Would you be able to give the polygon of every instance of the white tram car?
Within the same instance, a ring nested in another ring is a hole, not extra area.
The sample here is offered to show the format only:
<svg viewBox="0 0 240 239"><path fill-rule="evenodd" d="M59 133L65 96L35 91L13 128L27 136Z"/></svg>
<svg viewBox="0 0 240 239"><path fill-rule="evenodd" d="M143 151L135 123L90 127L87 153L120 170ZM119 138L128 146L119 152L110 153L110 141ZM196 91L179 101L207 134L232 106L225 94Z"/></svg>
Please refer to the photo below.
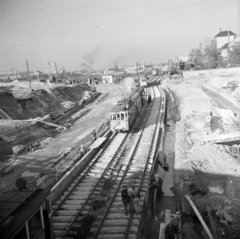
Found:
<svg viewBox="0 0 240 239"><path fill-rule="evenodd" d="M136 117L138 112L141 110L143 103L143 97L144 91L143 87L139 87L133 91L130 97L126 99L126 98L120 101L119 100L117 104L110 112L110 127L112 131L117 131L121 132L128 131L132 123Z"/></svg>
<svg viewBox="0 0 240 239"><path fill-rule="evenodd" d="M145 78L140 78L140 86L145 87L147 87L147 79Z"/></svg>

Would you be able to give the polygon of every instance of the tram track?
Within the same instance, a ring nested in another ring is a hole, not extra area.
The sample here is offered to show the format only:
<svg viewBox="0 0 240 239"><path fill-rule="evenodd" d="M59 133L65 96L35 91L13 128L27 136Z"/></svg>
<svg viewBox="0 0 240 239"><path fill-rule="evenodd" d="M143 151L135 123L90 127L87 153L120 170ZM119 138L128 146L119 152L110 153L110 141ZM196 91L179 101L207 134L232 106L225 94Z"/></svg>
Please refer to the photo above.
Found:
<svg viewBox="0 0 240 239"><path fill-rule="evenodd" d="M127 218L124 214L123 205L121 201L121 194L120 190L123 184L130 186L132 184L139 186L141 198L139 204L142 209L145 197L148 190L148 184L154 159L157 148L158 136L160 128L160 125L163 119L161 119L161 114L164 110L165 106L165 100L163 104L160 103L160 93L155 86L155 95L153 105L151 110L149 110L149 115L142 130L138 132L134 139L135 143L125 160L120 172L116 177L114 191L110 202L103 215L100 215L91 231L94 235L88 238L94 239L99 238L136 238L137 234L140 229L141 222L137 215L131 213ZM154 111L159 104L161 105L157 114ZM160 92L164 95L163 91Z"/></svg>
<svg viewBox="0 0 240 239"><path fill-rule="evenodd" d="M127 133L114 133L108 141L108 143L98 153L90 163L72 184L60 199L54 206L53 211L53 219L54 233L56 238L73 238L77 233L78 227L81 219L91 211L91 207L90 205L94 197L98 195L102 187L108 178L112 175L116 175L119 170L119 162L126 149L126 145L127 139L131 138L132 134L131 131ZM133 130L134 128L138 121L133 124Z"/></svg>
<svg viewBox="0 0 240 239"><path fill-rule="evenodd" d="M158 125L155 111L157 106L156 99L152 103L153 108L146 107L150 115L145 117L147 119L141 127L142 129L136 133L133 129L127 133L114 133L108 143L98 153L91 162L71 185L54 207L53 216L53 223L55 238L77 238L77 232L83 218L92 211L91 204L94 198L99 195L104 184L109 178L113 178L114 184L109 192L110 202L107 202L107 208L102 211L97 217L91 230L93 238L119 238L125 238L135 238L140 223L139 218L132 214L128 220L123 212L123 206L121 200L120 189L123 183L126 184L133 182L139 185L141 189L140 192L141 197L140 206L143 207L143 200L147 191L147 184L155 152L156 144L156 139L153 138L154 133L157 137L156 125ZM112 228L120 230L124 234L119 235L115 232L111 234ZM132 128L135 129L136 121ZM107 236L103 233L107 230ZM130 148L129 145L136 145ZM128 229L126 235L126 227Z"/></svg>

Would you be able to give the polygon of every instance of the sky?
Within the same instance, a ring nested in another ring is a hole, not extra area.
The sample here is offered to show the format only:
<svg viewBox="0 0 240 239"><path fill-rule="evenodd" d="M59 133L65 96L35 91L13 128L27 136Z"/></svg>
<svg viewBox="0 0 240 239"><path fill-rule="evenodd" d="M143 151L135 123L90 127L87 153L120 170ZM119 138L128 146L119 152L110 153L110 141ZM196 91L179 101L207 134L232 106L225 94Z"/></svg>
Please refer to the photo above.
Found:
<svg viewBox="0 0 240 239"><path fill-rule="evenodd" d="M40 70L45 72L54 71L55 65L59 69L63 68L68 71L74 71L81 70L82 63L88 65L96 70L114 67L116 63L121 66L133 65L140 61L141 64L162 63L179 56L187 56L192 48L198 48L201 44L203 49L220 31L229 30L238 35L240 34L240 0L0 0L0 74L10 74L17 71L26 71L26 60L30 71Z"/></svg>

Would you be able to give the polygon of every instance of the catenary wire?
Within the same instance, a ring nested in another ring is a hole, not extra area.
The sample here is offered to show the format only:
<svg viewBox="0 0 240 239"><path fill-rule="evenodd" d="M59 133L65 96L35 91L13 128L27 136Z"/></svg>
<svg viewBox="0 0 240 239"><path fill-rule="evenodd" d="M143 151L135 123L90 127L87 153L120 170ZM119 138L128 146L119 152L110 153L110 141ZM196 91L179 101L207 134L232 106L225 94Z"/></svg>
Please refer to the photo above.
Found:
<svg viewBox="0 0 240 239"><path fill-rule="evenodd" d="M12 10L17 8L24 7L28 5L31 5L37 3L42 2L42 0L34 2L33 2L26 4L18 6L12 8L8 8L6 9L0 10L0 12Z"/></svg>
<svg viewBox="0 0 240 239"><path fill-rule="evenodd" d="M40 28L47 27L55 25L62 24L75 21L78 20L87 19L85 18L90 18L98 16L105 15L111 13L125 10L136 7L137 6L145 5L154 2L156 2L156 0L136 5L129 7L127 7L110 11L93 15L88 16L79 18L77 18L65 21L49 24L38 27L37 26L38 30ZM207 0L196 3L186 5L179 7L170 9L149 14L138 17L132 18L123 21L132 20L130 19L140 18L153 15L153 14L157 14L170 11L179 9L200 4L206 2L213 1L211 0ZM34 28L27 28L29 29L24 29L13 31L3 32L3 34L10 33L20 32L22 31L31 30ZM96 26L99 27L99 26L100 25ZM83 30L81 29L80 29L78 30ZM32 20L31 18L30 20ZM106 23L105 25L107 25ZM1 24L0 26L1 28Z"/></svg>
<svg viewBox="0 0 240 239"><path fill-rule="evenodd" d="M166 19L178 16L187 15L185 14L193 13L197 12L214 8L226 5L232 4L237 2L239 1L233 1L233 2L222 4L211 7L206 8L193 11L186 12L181 14L174 15L166 17L163 17L146 21L143 21L138 23L128 24L123 26L111 28L109 29L92 32L83 34L80 34L72 36L63 37L60 39L64 39L83 36L96 33L103 32L107 31L114 30L131 26L139 25L140 24L147 23L160 20L162 19ZM29 39L30 40L34 40L46 38L64 34L68 32L62 32L64 33L60 33L46 36L42 37L37 37ZM31 42L26 42L26 40L23 40L19 41L15 41L9 42L9 44L20 43L22 42L23 43L18 45L25 45L30 43ZM106 25L114 24L122 22L131 20L132 19L127 19L125 20L119 21L112 23L107 23ZM6 46L0 46L0 48L8 47L12 45L8 45ZM94 28L92 27L88 28L85 29L87 29Z"/></svg>
<svg viewBox="0 0 240 239"><path fill-rule="evenodd" d="M30 10L14 14L0 17L0 19L3 18L12 16L21 15L26 13L41 10L43 9L41 8L39 9ZM80 1L78 0L69 0L71 1L55 4L54 4L43 8L45 9L55 7L61 5L68 4L75 1ZM93 4L82 6L82 8L95 5L106 2L107 1L112 1L110 0L107 0ZM41 0L40 2L42 2Z"/></svg>

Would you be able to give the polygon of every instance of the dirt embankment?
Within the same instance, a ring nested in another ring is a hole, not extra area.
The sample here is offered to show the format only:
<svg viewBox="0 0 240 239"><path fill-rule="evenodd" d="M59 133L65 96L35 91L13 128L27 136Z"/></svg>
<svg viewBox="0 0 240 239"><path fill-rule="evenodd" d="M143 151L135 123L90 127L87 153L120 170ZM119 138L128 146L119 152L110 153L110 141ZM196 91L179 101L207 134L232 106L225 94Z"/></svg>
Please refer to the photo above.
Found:
<svg viewBox="0 0 240 239"><path fill-rule="evenodd" d="M201 77L190 79L183 84L179 81L168 85L176 98L181 119L176 125L175 164L175 172L177 180L177 185L181 195L183 212L194 214L189 204L185 198L185 194L190 194L196 206L211 230L207 209L212 210L212 216L218 233L224 238L240 238L240 230L239 226L240 220L240 212L239 208L240 196L239 188L240 178L239 176L240 166L239 134L240 136L239 120L240 110L228 102L222 97L211 91L204 89L204 84L208 84L215 88L220 88L221 90L233 95L238 90L240 81L231 77L206 78L203 82ZM190 237L189 227L184 224L183 229L186 238L200 238L198 237ZM228 139L235 139L235 136L237 141L227 142ZM222 87L218 87L221 81L225 81L221 83ZM216 144L215 141L223 139Z"/></svg>
<svg viewBox="0 0 240 239"><path fill-rule="evenodd" d="M67 101L76 102L81 100L90 90L89 86L85 85L67 86L62 86L54 88L48 91L44 89L38 89L31 92L26 93L23 95L18 94L21 89L17 91L13 89L5 89L0 91L0 108L8 115L13 119L23 120L31 118L42 117L48 114L55 115L59 114L65 110L64 103Z"/></svg>

